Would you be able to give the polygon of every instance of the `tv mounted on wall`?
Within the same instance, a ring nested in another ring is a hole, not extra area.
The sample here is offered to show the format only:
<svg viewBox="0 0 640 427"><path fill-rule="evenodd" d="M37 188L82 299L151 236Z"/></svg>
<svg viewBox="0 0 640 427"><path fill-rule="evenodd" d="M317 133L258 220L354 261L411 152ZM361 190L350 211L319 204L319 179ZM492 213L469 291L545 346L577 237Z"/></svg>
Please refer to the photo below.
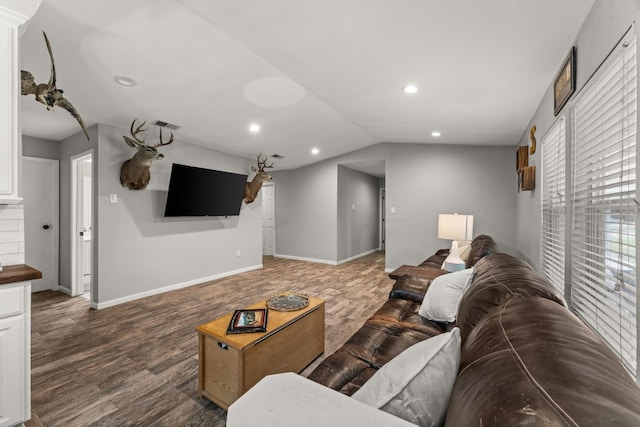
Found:
<svg viewBox="0 0 640 427"><path fill-rule="evenodd" d="M226 172L173 163L172 167L164 215L166 217L201 216L239 216L247 175Z"/></svg>

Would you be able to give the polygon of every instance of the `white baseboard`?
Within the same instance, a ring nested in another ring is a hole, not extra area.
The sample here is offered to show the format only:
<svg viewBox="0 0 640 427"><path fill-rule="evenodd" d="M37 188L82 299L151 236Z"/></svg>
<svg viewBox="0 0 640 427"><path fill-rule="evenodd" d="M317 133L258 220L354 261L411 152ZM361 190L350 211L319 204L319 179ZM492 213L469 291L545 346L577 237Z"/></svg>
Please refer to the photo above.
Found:
<svg viewBox="0 0 640 427"><path fill-rule="evenodd" d="M354 260L365 256L378 251L380 249L378 248L371 250L348 258L338 261L325 260L312 258L302 257L295 256L291 255L275 254L274 257L296 260L301 261L319 263L323 264L327 264L337 266Z"/></svg>
<svg viewBox="0 0 640 427"><path fill-rule="evenodd" d="M91 302L91 307L94 309L102 309L139 299L159 294L170 291L184 288L210 281L250 271L263 268L262 263L244 268L197 279L192 280L163 287L115 299L97 303Z"/></svg>
<svg viewBox="0 0 640 427"><path fill-rule="evenodd" d="M377 252L380 248L376 248L348 258L338 261L337 265L340 265L357 259L368 255Z"/></svg>
<svg viewBox="0 0 640 427"><path fill-rule="evenodd" d="M336 260L334 261L318 259L288 255L279 254L275 254L274 257L296 260L301 261L317 263L333 265L338 265Z"/></svg>
<svg viewBox="0 0 640 427"><path fill-rule="evenodd" d="M54 289L60 291L70 296L71 296L71 290L69 286L69 288L58 285L57 289Z"/></svg>

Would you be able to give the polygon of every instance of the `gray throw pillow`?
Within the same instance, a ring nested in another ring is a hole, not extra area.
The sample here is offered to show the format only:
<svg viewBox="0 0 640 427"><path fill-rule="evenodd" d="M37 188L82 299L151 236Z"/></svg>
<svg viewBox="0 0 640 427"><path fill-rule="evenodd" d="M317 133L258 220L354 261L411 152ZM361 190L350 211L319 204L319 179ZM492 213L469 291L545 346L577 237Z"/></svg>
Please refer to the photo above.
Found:
<svg viewBox="0 0 640 427"><path fill-rule="evenodd" d="M455 328L450 332L441 334L411 346L378 370L352 397L362 402L421 426L439 426L443 424L451 394L459 368L461 341L459 328Z"/></svg>

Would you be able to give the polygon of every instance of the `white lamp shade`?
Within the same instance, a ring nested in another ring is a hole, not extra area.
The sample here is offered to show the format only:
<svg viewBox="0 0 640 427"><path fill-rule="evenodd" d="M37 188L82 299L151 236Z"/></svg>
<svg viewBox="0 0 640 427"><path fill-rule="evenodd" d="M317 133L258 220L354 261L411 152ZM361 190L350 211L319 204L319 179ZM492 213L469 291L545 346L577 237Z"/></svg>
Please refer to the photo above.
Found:
<svg viewBox="0 0 640 427"><path fill-rule="evenodd" d="M438 238L450 240L463 241L471 240L473 233L473 215L443 214L439 214L438 229Z"/></svg>

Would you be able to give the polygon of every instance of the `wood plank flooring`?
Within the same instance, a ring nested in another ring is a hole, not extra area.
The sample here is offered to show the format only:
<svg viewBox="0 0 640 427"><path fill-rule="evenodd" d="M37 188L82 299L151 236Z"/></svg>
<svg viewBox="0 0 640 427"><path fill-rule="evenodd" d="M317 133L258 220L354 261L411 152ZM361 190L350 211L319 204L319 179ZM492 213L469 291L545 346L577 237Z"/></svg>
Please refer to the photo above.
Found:
<svg viewBox="0 0 640 427"><path fill-rule="evenodd" d="M196 326L282 291L302 292L326 300L325 353L301 373L306 376L324 358L343 344L386 299L393 283L384 272L384 253L378 252L339 266L334 266L270 257L263 258L264 268L96 311L90 309L88 301L80 297L71 298L60 292L46 291L33 294L32 321L32 417L26 427L86 426L225 426L226 412L197 394L198 356Z"/></svg>

